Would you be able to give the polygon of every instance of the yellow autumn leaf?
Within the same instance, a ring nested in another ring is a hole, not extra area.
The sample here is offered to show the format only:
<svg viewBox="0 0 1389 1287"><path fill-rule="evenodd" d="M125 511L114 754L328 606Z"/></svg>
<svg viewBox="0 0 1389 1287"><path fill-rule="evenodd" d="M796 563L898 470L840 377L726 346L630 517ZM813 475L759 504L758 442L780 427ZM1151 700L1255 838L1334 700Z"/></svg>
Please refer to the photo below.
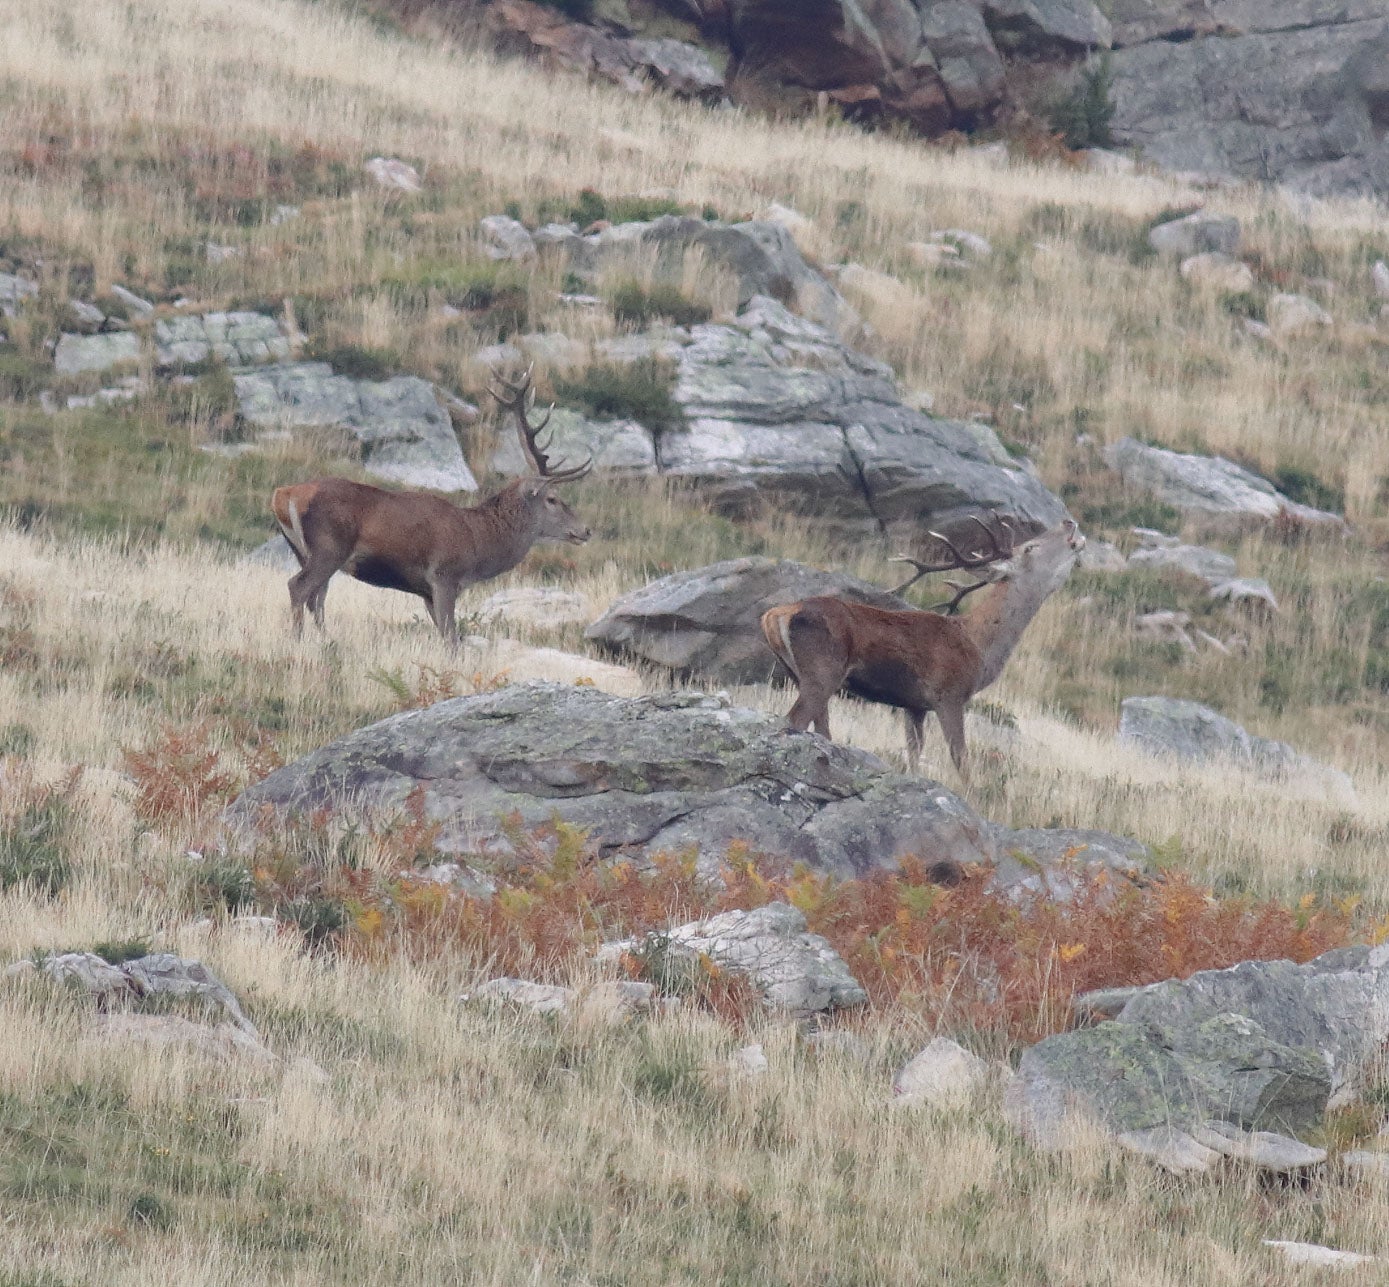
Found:
<svg viewBox="0 0 1389 1287"><path fill-rule="evenodd" d="M1068 943L1059 945L1057 949L1057 955L1064 964L1077 959L1087 951L1087 945L1081 941L1076 943Z"/></svg>
<svg viewBox="0 0 1389 1287"><path fill-rule="evenodd" d="M367 937L374 937L380 930L384 921L383 915L379 908L369 907L362 911L355 919L355 925L358 931Z"/></svg>

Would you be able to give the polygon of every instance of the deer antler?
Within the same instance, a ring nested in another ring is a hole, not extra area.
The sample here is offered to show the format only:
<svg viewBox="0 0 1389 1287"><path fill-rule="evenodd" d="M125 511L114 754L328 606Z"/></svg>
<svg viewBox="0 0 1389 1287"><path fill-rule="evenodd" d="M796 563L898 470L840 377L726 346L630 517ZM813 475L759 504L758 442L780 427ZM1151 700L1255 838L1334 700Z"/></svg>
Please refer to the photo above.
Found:
<svg viewBox="0 0 1389 1287"><path fill-rule="evenodd" d="M577 467L558 469L552 468L547 452L551 442L540 443L538 439L548 424L554 409L553 403L538 425L531 426L527 415L534 405L534 391L532 385L533 363L516 382L494 371L495 383L489 386L489 391L503 409L514 412L517 420L518 433L523 453L538 476L557 483L578 480L592 469L592 456Z"/></svg>
<svg viewBox="0 0 1389 1287"><path fill-rule="evenodd" d="M892 594L900 594L924 576L936 572L980 568L996 563L1012 555L1014 545L1012 528L1007 520L994 515L1007 540L1006 546L1000 543L999 535L975 514L969 518L979 527L988 541L988 548L966 552L954 541L942 533L932 530L927 534L947 549L951 556L950 561L927 563L909 555L895 555L891 561L911 563L916 569L915 575L892 590ZM987 578L971 585L963 586L956 582L947 582L957 594L945 604L937 606L953 612L966 595L990 583Z"/></svg>

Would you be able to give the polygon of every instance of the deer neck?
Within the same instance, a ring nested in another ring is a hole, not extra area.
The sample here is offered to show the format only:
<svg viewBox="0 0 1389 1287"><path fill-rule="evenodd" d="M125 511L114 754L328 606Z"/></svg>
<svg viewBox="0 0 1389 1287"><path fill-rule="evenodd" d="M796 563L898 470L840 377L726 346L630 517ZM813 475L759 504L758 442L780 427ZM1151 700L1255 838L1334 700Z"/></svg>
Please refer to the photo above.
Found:
<svg viewBox="0 0 1389 1287"><path fill-rule="evenodd" d="M492 497L464 513L476 515L483 520L486 536L479 542L475 529L467 533L478 550L481 576L488 577L499 575L520 563L535 543L539 526L539 519L534 506L528 504L520 493L518 485L513 483Z"/></svg>
<svg viewBox="0 0 1389 1287"><path fill-rule="evenodd" d="M1045 587L1010 578L996 583L980 593L972 608L960 621L964 631L979 650L981 667L971 691L976 692L988 686L998 677L1026 628L1047 598Z"/></svg>

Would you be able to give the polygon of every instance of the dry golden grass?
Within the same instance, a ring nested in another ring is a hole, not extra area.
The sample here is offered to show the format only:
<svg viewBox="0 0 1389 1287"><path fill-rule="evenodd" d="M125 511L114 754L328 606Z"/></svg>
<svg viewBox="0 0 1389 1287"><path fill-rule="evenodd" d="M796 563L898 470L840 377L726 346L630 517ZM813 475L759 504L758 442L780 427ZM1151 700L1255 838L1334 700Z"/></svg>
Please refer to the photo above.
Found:
<svg viewBox="0 0 1389 1287"><path fill-rule="evenodd" d="M1389 532L1389 386L1365 268L1389 249L1384 211L1351 203L1293 209L1253 188L1205 195L1155 175L1119 179L853 132L634 98L463 50L410 41L348 9L293 0L11 0L0 52L0 253L44 258L45 312L6 323L15 351L37 363L65 293L100 294L113 283L217 305L291 300L315 338L402 353L410 369L477 391L473 355L504 323L442 320L436 304L477 277L516 293L532 326L601 337L615 326L606 311L578 318L555 301L555 271L484 270L475 221L515 201L528 216L589 186L610 197L651 193L736 218L780 201L810 217L806 251L892 275L855 293L906 386L931 390L943 413L987 412L1097 532L1123 533L1138 498L1116 497L1077 433L1231 452L1265 470L1298 468L1344 496L1360 534L1345 549L1246 540L1240 566L1270 578L1285 610L1270 623L1227 621L1189 589L1153 578L1076 578L1026 636L995 695L1017 732L977 719L976 805L1009 824L1099 826L1142 837L1217 887L1292 900L1311 890L1389 909L1389 699L1374 669L1389 618L1374 541ZM1384 1190L1329 1181L1270 1191L1244 1176L1177 1185L1090 1136L1059 1157L1034 1154L1003 1126L995 1096L952 1114L890 1112L883 1103L892 1070L934 1031L930 1014L867 1021L864 1058L812 1057L772 1018L744 1033L692 1012L616 1030L475 1014L452 1000L487 964L448 953L425 969L308 954L297 940L194 922L185 834L140 823L122 753L154 742L165 724L265 733L288 758L392 709L384 674L560 675L626 691L663 681L529 652L581 646L575 629L445 653L414 600L349 583L332 588L327 638L290 639L282 575L236 564L227 547L251 539L269 483L345 462L311 447L232 464L196 451L218 432L216 405L178 412L157 399L127 415L52 418L0 401L5 500L48 514L54 530L0 526L0 742L41 779L83 766L68 834L73 876L58 899L18 886L0 892L0 957L141 937L205 959L239 992L278 1055L315 1061L257 1073L177 1053L93 1047L73 999L19 984L0 986L0 1284L295 1282L668 1283L1288 1284L1302 1279L1258 1247L1260 1237L1304 1238L1389 1256ZM512 580L559 580L601 606L655 572L752 551L834 561L886 581L885 550L835 548L821 532L771 516L736 529L669 489L589 486L584 502L602 536L570 561L539 552ZM1119 698L1143 690L1196 696L1351 773L1353 798L1317 783L1269 784L1227 768L1163 765L1114 745ZM1149 220L1200 201L1240 217L1261 284L1251 300L1225 301L1192 288L1141 249ZM1245 633L1249 652L1183 659L1132 643L1134 612L1167 605L1191 609L1214 634ZM1339 319L1328 336L1274 347L1247 339L1235 313L1259 309L1273 289L1309 290ZM923 271L903 247L951 226L988 235L995 255L965 273ZM845 704L835 726L851 742L896 758L902 734L889 712ZM387 196L363 186L362 160L401 155L426 175L422 197ZM737 1043L764 1042L772 1072L744 1083L720 1065ZM687 293L724 310L728 286L691 265ZM240 245L243 256L212 266L200 254L205 239ZM301 205L301 218L273 226L261 200ZM790 698L759 688L737 697L778 712ZM934 733L926 767L956 786Z"/></svg>

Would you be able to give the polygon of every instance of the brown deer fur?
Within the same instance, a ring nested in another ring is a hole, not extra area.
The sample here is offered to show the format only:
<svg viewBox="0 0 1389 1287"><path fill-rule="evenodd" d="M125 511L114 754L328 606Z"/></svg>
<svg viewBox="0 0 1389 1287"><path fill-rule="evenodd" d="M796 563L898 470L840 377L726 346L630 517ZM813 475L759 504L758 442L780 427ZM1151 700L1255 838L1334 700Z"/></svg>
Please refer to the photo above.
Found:
<svg viewBox="0 0 1389 1287"><path fill-rule="evenodd" d="M537 541L587 542L592 532L554 491L557 484L584 477L592 462L570 469L554 470L537 438L545 423L532 427L527 418L530 372L519 383L505 381L492 391L504 408L515 412L522 449L536 474L514 481L476 507L460 508L438 496L422 492L394 492L340 478L325 478L276 489L271 500L272 513L301 565L288 584L295 635L302 634L304 606L308 606L321 630L328 582L340 570L368 584L407 592L422 597L438 630L450 644L456 644L455 600L463 586L497 576L518 565Z"/></svg>
<svg viewBox="0 0 1389 1287"><path fill-rule="evenodd" d="M760 620L767 643L795 680L800 693L787 718L791 729L803 731L812 726L829 739L829 699L841 689L866 701L900 708L904 712L908 757L913 773L918 769L925 713L935 710L956 768L966 778L964 712L968 699L994 681L1041 604L1065 582L1085 541L1073 521L1069 520L1024 545L995 567L992 582L981 586L971 612L955 618L920 610L886 610L825 595L770 609Z"/></svg>

